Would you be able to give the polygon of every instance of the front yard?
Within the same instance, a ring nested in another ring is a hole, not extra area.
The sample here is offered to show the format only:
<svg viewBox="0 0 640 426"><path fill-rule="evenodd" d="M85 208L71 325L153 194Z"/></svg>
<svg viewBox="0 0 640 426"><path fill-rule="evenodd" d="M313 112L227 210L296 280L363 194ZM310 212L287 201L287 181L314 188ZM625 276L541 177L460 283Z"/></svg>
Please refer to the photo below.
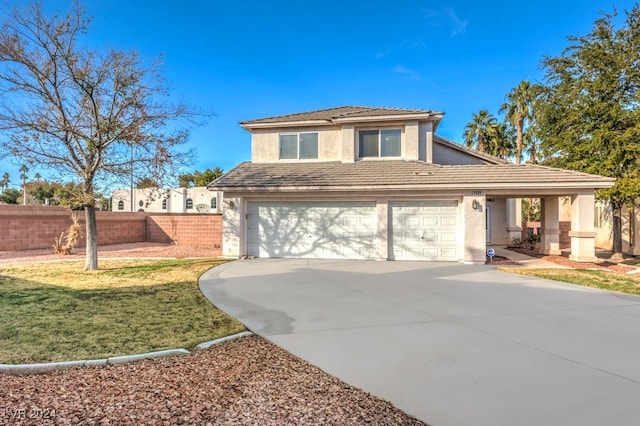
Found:
<svg viewBox="0 0 640 426"><path fill-rule="evenodd" d="M201 274L222 261L209 259L185 260L103 260L99 272L84 272L82 261L4 265L0 265L0 363L10 364L93 359L175 348L191 348L199 343L243 331L243 325L214 307L200 294L197 281Z"/></svg>
<svg viewBox="0 0 640 426"><path fill-rule="evenodd" d="M559 281L624 293L638 295L640 295L640 274L629 274L603 269L533 269L500 267L500 270L514 273Z"/></svg>

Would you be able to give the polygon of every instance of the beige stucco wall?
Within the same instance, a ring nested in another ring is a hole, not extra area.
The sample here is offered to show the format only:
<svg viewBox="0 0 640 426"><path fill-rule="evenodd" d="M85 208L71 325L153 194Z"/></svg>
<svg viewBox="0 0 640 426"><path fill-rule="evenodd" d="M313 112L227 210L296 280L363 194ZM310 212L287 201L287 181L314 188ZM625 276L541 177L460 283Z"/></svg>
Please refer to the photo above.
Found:
<svg viewBox="0 0 640 426"><path fill-rule="evenodd" d="M193 188L175 188L166 190L162 189L134 189L133 196L134 211L142 210L146 212L159 213L192 213L196 214L200 213L196 208L198 204L204 204L210 207L207 213L222 213L222 207L223 193L220 191L211 191L204 187L197 187ZM112 211L131 211L130 190L126 189L118 189L113 191L112 196ZM189 197L193 202L193 209L186 209L186 202ZM217 202L216 209L211 209L211 199L216 196ZM124 201L124 210L118 210L118 201ZM167 199L167 208L163 209L162 205L165 198Z"/></svg>
<svg viewBox="0 0 640 426"><path fill-rule="evenodd" d="M260 163L302 161L340 161L342 156L342 132L340 126L333 126L331 127L323 127L322 129L305 127L288 129L266 129L254 130L252 134L252 162ZM318 160L279 160L279 135L282 133L295 133L298 132L318 132Z"/></svg>
<svg viewBox="0 0 640 426"><path fill-rule="evenodd" d="M477 165L486 164L485 162L478 158L446 146L436 143L433 144L433 164L454 165Z"/></svg>
<svg viewBox="0 0 640 426"><path fill-rule="evenodd" d="M269 162L314 161L333 161L352 162L358 159L358 135L360 130L383 129L401 129L401 150L402 158L409 160L425 160L432 157L427 152L428 147L433 145L432 123L413 122L381 123L372 122L360 124L356 126L352 124L345 124L341 126L285 128L263 129L256 129L252 131L252 162L261 163ZM311 132L318 132L319 156L318 160L279 160L279 137L280 133Z"/></svg>

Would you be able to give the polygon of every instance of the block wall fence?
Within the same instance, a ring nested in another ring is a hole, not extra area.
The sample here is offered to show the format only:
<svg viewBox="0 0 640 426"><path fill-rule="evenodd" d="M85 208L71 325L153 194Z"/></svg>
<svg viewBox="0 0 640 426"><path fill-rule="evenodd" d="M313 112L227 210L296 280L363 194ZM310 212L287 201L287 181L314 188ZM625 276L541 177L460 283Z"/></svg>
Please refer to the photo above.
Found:
<svg viewBox="0 0 640 426"><path fill-rule="evenodd" d="M185 246L214 248L222 255L222 215L174 214L133 213L102 211L96 211L98 245L105 245L140 242L174 243ZM30 206L0 205L0 251L14 251L34 249L52 248L55 238L68 229L72 222L72 213L78 216L82 229L82 237L78 244L79 248L85 244L85 228L84 211L73 212L66 208L47 206Z"/></svg>

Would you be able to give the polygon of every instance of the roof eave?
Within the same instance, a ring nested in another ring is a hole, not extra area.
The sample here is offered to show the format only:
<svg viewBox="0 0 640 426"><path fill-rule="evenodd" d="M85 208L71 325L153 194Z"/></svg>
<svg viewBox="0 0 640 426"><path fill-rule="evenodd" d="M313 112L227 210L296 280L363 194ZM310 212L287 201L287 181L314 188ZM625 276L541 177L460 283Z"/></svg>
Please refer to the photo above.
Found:
<svg viewBox="0 0 640 426"><path fill-rule="evenodd" d="M442 113L426 112L428 113L404 114L381 115L369 116L356 116L352 117L348 116L344 117L339 117L332 119L332 122L337 123L347 123L370 122L400 121L438 121L442 119L443 115Z"/></svg>
<svg viewBox="0 0 640 426"><path fill-rule="evenodd" d="M301 121L288 121L266 122L255 123L253 122L241 122L240 124L245 130L260 129L278 128L285 127L294 127L317 126L324 126L333 124L332 122L325 120L303 120Z"/></svg>
<svg viewBox="0 0 640 426"><path fill-rule="evenodd" d="M569 193L573 190L592 189L604 189L612 187L614 183L609 181L591 182L569 182L556 182L498 183L487 182L471 183L432 184L428 183L395 185L361 185L339 186L257 186L251 187L219 186L211 186L218 190L229 192L248 192L252 193L265 192L273 193L278 192L286 193L315 191L320 192L368 191L387 191L444 190L457 190L461 192L472 190L531 190L558 189Z"/></svg>

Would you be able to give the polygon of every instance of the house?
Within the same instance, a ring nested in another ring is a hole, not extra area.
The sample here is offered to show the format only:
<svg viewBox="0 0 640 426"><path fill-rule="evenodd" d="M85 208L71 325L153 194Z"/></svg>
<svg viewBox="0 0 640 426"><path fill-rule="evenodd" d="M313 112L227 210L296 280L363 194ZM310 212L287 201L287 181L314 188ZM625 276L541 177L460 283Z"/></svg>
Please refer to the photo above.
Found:
<svg viewBox="0 0 640 426"><path fill-rule="evenodd" d="M465 147L435 135L444 113L423 109L383 108L345 106L246 121L240 124L251 134L252 161L240 164L209 185L210 190L224 191L223 226L223 255L234 256L451 261L467 263L484 263L487 244L504 244L521 235L520 197L540 197L543 205L542 248L545 253L559 253L559 196L569 196L571 201L571 259L590 262L594 257L594 189L612 187L614 179L577 172L534 165L515 165Z"/></svg>
<svg viewBox="0 0 640 426"><path fill-rule="evenodd" d="M180 188L166 189L156 188L134 189L132 193L131 189L117 189L112 192L111 211L134 212L167 213L201 213L220 214L222 210L222 191L211 191L206 187L193 187L191 188Z"/></svg>

